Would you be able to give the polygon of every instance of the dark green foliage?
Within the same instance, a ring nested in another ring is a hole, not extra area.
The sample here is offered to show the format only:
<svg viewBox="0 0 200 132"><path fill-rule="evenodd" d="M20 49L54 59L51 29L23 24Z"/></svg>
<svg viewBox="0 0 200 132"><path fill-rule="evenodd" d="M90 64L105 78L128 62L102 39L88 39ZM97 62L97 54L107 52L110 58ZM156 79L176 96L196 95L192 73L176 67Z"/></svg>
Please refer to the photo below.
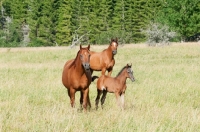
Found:
<svg viewBox="0 0 200 132"><path fill-rule="evenodd" d="M58 21L56 31L56 42L60 45L69 45L71 42L71 16L72 10L70 5L72 4L68 1L70 0L63 0L58 10L59 14L58 15Z"/></svg>
<svg viewBox="0 0 200 132"><path fill-rule="evenodd" d="M111 37L118 37L121 44L122 43L136 43L145 41L146 39L145 35L141 31L141 29L146 29L150 22L158 22L168 26L174 31L178 33L178 36L184 38L200 32L200 0L181 0L177 1L171 0L102 0L96 0L92 1L88 0L5 0L1 1L0 10L1 8L0 21L1 19L0 36L1 46L23 46L23 42L22 25L24 24L29 25L30 30L29 33L30 42L26 46L44 46L67 45L71 45L75 37L83 44L106 44L110 42ZM11 17L12 21L9 25L3 20L7 17ZM9 29L9 35L4 31ZM17 43L12 45L11 43ZM5 11L2 10L4 7Z"/></svg>
<svg viewBox="0 0 200 132"><path fill-rule="evenodd" d="M174 30L179 33L182 38L185 39L185 37L196 34L196 33L200 32L200 1L198 0L181 0L177 1L171 0L167 0L163 3L163 7L159 14L159 17L157 18L158 22L160 22L168 25Z"/></svg>

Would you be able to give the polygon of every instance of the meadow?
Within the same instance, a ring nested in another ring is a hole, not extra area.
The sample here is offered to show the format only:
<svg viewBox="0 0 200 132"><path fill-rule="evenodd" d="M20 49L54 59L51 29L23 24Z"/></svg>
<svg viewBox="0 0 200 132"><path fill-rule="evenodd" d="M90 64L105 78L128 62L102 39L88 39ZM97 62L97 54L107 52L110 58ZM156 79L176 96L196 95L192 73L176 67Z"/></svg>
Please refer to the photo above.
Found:
<svg viewBox="0 0 200 132"><path fill-rule="evenodd" d="M118 47L118 52L115 58L116 62L112 74L113 78L127 63L132 63L132 67L136 81L132 82L127 78L127 89L125 95L125 110L120 110L116 104L116 100L114 94L108 93L105 103L104 109L95 110L96 86L96 79L90 86L90 98L92 105L91 110L86 113L79 110L79 92L76 93L76 107L72 110L66 88L62 84L61 80L63 67L66 61L75 57L79 48L78 46L72 49L65 47L15 48L0 48L0 132L91 132L200 132L200 43L174 44L174 43L169 46L159 47L149 47L145 45L137 45L131 44ZM91 50L100 51L108 47L107 45L101 46L97 46L91 45ZM94 75L100 75L100 72L94 72Z"/></svg>

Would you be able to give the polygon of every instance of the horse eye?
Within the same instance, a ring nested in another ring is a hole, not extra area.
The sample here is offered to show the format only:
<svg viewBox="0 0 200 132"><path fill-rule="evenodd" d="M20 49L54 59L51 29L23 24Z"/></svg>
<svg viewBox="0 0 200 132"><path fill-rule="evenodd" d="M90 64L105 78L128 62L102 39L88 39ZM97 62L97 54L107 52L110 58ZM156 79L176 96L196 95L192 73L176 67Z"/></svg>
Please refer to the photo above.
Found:
<svg viewBox="0 0 200 132"><path fill-rule="evenodd" d="M80 56L81 60L83 57L82 53Z"/></svg>

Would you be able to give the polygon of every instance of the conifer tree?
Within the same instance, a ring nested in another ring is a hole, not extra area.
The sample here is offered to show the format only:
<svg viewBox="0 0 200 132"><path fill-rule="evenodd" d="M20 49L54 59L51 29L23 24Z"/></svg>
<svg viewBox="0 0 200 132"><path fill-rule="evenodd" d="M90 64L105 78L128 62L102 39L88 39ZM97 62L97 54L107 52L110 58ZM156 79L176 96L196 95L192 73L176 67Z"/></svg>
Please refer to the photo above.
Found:
<svg viewBox="0 0 200 132"><path fill-rule="evenodd" d="M200 13L199 15L200 9L200 1L198 0L182 0L176 1L170 0L166 0L164 1L162 9L157 19L158 22L166 24L178 33L179 33L183 40L188 36L193 35L199 32L200 30Z"/></svg>
<svg viewBox="0 0 200 132"><path fill-rule="evenodd" d="M72 33L71 28L72 30L71 20L72 10L70 4L71 6L71 2L67 0L63 0L59 9L58 24L56 30L56 42L60 45L70 45L72 40L71 33Z"/></svg>

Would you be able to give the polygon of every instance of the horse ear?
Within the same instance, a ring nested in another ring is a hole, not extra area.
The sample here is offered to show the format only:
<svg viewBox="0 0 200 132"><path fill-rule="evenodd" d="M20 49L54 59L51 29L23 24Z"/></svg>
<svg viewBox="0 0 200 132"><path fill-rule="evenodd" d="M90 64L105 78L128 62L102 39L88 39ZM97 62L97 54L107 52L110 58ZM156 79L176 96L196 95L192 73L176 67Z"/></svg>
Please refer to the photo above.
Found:
<svg viewBox="0 0 200 132"><path fill-rule="evenodd" d="M90 50L90 43L88 46L88 50Z"/></svg>
<svg viewBox="0 0 200 132"><path fill-rule="evenodd" d="M80 43L80 49L82 49L82 45Z"/></svg>
<svg viewBox="0 0 200 132"><path fill-rule="evenodd" d="M132 65L132 63L129 64L128 62L127 67L131 67Z"/></svg>

